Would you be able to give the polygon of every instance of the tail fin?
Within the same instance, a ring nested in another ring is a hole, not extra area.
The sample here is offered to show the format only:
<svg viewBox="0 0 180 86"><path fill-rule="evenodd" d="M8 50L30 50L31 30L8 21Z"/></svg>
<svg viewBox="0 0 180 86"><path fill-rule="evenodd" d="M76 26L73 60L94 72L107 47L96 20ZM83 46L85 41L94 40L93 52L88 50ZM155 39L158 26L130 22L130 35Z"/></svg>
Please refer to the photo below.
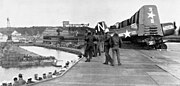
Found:
<svg viewBox="0 0 180 86"><path fill-rule="evenodd" d="M138 13L139 19L138 23L139 25L139 29L138 36L142 36L147 35L145 36L150 35L156 35L163 36L163 32L161 27L160 22L158 11L156 6L154 5L146 5L141 8L140 9L138 12L139 14Z"/></svg>
<svg viewBox="0 0 180 86"><path fill-rule="evenodd" d="M98 35L102 35L106 32L104 31L108 31L105 29L108 29L109 30L107 26L103 20L102 22L98 22L96 26L95 25L95 30Z"/></svg>

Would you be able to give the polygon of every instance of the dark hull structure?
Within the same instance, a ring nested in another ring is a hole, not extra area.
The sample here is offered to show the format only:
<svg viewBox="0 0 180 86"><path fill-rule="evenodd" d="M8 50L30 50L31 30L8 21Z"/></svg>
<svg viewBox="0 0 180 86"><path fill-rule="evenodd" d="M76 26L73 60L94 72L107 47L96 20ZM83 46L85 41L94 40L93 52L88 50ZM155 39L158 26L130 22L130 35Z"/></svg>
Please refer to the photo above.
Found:
<svg viewBox="0 0 180 86"><path fill-rule="evenodd" d="M139 43L144 45L148 47L148 48L161 49L167 49L167 47L162 38L165 36L174 34L175 29L175 25L172 23L164 24L160 24L160 21L157 8L155 5L146 5L142 7L130 18L121 22L116 23L116 25L112 26L111 25L110 32L115 32L119 34L119 36L123 38L123 40L128 41L130 41L134 43Z"/></svg>

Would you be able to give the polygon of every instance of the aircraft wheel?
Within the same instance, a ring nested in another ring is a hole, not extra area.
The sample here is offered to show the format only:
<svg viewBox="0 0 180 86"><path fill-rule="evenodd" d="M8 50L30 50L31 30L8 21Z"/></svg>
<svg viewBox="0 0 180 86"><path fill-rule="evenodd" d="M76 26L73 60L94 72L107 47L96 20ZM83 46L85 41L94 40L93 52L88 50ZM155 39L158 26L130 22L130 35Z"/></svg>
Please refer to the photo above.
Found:
<svg viewBox="0 0 180 86"><path fill-rule="evenodd" d="M161 43L161 47L160 45L161 49L167 49L167 45L163 43L162 45Z"/></svg>

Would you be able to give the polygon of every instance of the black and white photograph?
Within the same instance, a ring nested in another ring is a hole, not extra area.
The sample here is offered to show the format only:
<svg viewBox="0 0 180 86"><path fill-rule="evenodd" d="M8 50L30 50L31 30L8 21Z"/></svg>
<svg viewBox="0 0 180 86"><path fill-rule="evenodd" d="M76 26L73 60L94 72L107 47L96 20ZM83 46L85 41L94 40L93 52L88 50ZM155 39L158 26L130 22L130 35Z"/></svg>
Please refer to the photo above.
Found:
<svg viewBox="0 0 180 86"><path fill-rule="evenodd" d="M0 86L180 86L180 9L180 0L0 0Z"/></svg>

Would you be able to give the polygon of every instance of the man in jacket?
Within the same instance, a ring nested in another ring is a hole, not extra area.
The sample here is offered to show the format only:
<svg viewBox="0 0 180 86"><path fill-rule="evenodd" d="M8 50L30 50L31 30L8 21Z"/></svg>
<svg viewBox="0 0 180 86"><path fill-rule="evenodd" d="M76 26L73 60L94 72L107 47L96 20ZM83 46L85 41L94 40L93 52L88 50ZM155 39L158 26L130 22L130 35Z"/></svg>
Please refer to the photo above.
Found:
<svg viewBox="0 0 180 86"><path fill-rule="evenodd" d="M110 41L111 37L108 31L107 33L106 31L104 40L104 44L105 58L105 62L102 64L106 64L107 66L108 62L110 62L113 67L111 56L109 55L110 45Z"/></svg>
<svg viewBox="0 0 180 86"><path fill-rule="evenodd" d="M85 56L87 60L84 62L90 62L91 58L92 59L94 47L94 41L96 41L95 37L90 33L92 32L88 32L86 39L85 37L86 45L85 52Z"/></svg>
<svg viewBox="0 0 180 86"><path fill-rule="evenodd" d="M116 53L118 64L119 67L121 65L120 58L120 48L122 43L122 39L119 37L117 33L115 33L111 39L111 41L112 45L111 43L112 51L112 58L113 56L112 60L114 60L112 62L114 66L114 62L115 54Z"/></svg>

